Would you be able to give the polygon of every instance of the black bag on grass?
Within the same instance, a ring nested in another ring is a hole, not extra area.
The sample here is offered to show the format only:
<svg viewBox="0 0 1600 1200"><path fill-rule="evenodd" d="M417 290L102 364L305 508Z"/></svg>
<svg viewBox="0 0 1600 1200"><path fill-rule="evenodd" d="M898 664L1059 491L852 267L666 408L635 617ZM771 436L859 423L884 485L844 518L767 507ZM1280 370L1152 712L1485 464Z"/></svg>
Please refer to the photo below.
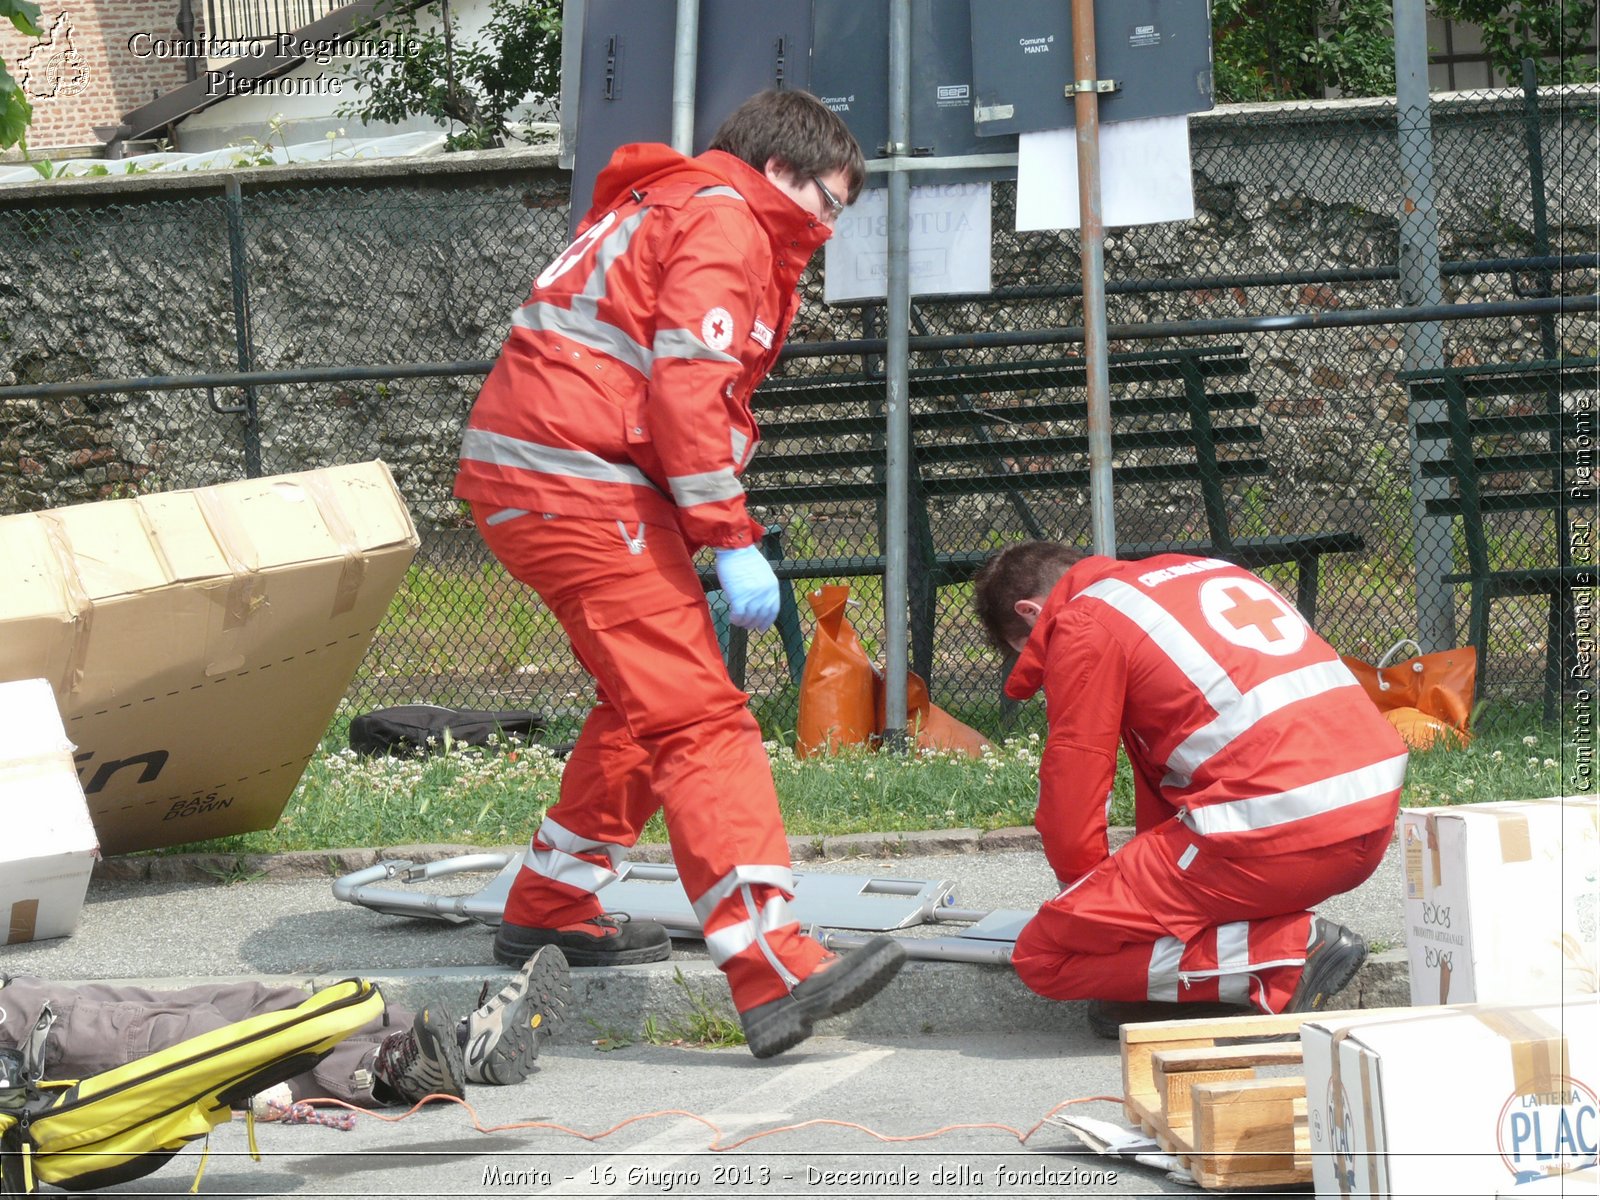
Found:
<svg viewBox="0 0 1600 1200"><path fill-rule="evenodd" d="M532 738L545 728L545 718L540 714L524 710L476 711L429 705L408 705L381 709L353 718L349 728L349 745L362 755L410 756L444 751L447 739L452 743L479 746L488 746L490 735L498 733Z"/></svg>

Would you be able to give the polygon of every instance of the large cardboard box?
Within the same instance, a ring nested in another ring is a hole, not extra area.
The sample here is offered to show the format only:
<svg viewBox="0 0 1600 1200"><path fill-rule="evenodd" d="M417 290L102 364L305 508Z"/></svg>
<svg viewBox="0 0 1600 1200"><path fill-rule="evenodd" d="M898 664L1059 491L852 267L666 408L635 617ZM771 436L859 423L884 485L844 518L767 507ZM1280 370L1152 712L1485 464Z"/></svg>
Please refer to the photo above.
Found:
<svg viewBox="0 0 1600 1200"><path fill-rule="evenodd" d="M1600 890L1600 800L1572 797L1401 811L1406 936L1412 1004L1540 1002L1597 990L1597 894Z"/></svg>
<svg viewBox="0 0 1600 1200"><path fill-rule="evenodd" d="M69 935L78 923L94 861L98 854L96 836L74 767L71 743L67 740L50 686L42 679L0 683L0 828L6 832L0 839L0 945Z"/></svg>
<svg viewBox="0 0 1600 1200"><path fill-rule="evenodd" d="M1307 1095L1307 1121L1318 1200L1493 1197L1555 1179L1594 1163L1600 1131L1595 1089L1600 1086L1600 1009L1594 996L1546 1006L1455 1006L1310 1021L1301 1027Z"/></svg>
<svg viewBox="0 0 1600 1200"><path fill-rule="evenodd" d="M416 531L386 465L375 462L0 518L0 680L43 677L57 696L101 847L108 853L171 845L273 825L337 707L418 546Z"/></svg>

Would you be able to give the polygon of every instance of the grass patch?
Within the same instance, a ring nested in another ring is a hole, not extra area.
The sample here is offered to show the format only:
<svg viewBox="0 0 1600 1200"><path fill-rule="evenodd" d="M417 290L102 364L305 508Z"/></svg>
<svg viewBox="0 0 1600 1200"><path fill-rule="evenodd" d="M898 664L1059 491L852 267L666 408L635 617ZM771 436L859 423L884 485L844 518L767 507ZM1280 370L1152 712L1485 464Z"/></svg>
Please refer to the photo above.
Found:
<svg viewBox="0 0 1600 1200"><path fill-rule="evenodd" d="M421 759L360 758L344 747L346 720L331 728L275 827L180 848L241 854L440 842L505 847L523 842L557 798L563 761L544 746L508 739L486 748L453 745L447 752ZM779 739L765 743L788 833L815 838L853 832L894 832L954 828L990 829L1032 824L1042 735L1036 730L1014 734L980 759L930 752L901 756L854 747L834 756L801 760ZM1562 759L1574 752L1531 709L1499 711L1468 746L1413 753L1402 803L1418 807L1556 795L1562 791ZM1132 780L1126 759L1120 761L1111 798L1112 823L1132 824ZM659 815L646 825L642 841L665 842L666 829Z"/></svg>

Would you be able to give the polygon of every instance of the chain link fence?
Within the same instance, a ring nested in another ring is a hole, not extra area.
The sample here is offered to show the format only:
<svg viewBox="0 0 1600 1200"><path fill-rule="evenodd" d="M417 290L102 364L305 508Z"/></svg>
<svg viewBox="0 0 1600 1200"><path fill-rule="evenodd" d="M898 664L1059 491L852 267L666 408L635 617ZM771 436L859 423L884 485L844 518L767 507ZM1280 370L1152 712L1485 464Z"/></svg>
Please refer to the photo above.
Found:
<svg viewBox="0 0 1600 1200"><path fill-rule="evenodd" d="M1463 520L1419 507L1458 486L1422 471L1446 446L1420 437L1405 370L1584 359L1595 355L1597 97L1592 87L1539 97L1493 92L1434 104L1432 134L1440 302L1545 308L1455 321L1416 322L1415 250L1400 253L1409 184L1392 100L1225 110L1192 121L1195 220L1111 231L1107 243L1119 545L1128 553L1173 546L1235 554L1298 600L1340 652L1373 659L1401 637L1468 642L1472 611ZM423 548L347 698L353 709L416 701L582 713L591 692L551 614L491 561L450 492L459 436L478 383L531 279L567 240L566 174L544 165L326 183L328 173L249 174L241 190L198 178L141 192L79 188L20 203L0 192L0 408L0 511L15 512L374 458L388 461L423 533ZM1064 331L1083 324L1075 233L1013 233L1014 184L993 184L993 290L984 296L916 298L913 316L912 662L941 704L991 733L1005 727L998 662L969 613L971 571L986 552L1022 536L1090 541L1081 346ZM881 305L822 303L819 256L806 278L788 355L757 400L766 440L747 480L755 511L779 532L780 569L800 598L817 583L842 579L856 592L851 617L871 648L882 653L883 461ZM1480 696L1536 704L1546 686L1549 640L1570 636L1574 590L1509 595L1491 606ZM1513 569L1593 562L1591 506L1497 511L1484 542ZM769 731L793 729L806 616L799 627L729 647ZM1535 395L1474 395L1475 412L1567 411L1571 446L1596 403L1593 369ZM255 371L249 386L183 387L183 376ZM1567 475L1546 470L1552 492L1578 488L1584 460L1572 457ZM1550 450L1548 427L1495 436L1532 438ZM170 377L136 388L109 386L135 377ZM1568 624L1550 624L1551 594Z"/></svg>

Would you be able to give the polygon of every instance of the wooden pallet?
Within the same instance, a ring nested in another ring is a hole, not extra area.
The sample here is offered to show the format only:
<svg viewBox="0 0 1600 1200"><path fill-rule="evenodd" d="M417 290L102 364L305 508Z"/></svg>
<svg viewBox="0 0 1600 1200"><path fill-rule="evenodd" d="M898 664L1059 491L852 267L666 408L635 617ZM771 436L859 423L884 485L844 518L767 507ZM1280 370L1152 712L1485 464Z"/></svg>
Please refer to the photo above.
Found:
<svg viewBox="0 0 1600 1200"><path fill-rule="evenodd" d="M1310 1014L1270 1015L1126 1025L1121 1030L1124 1106L1128 1118L1175 1156L1203 1188L1219 1190L1307 1183L1312 1179L1304 1076L1261 1076L1260 1069L1298 1066L1301 1062L1300 1025L1308 1020L1349 1016L1348 1011ZM1295 1040L1268 1040L1288 1036Z"/></svg>

